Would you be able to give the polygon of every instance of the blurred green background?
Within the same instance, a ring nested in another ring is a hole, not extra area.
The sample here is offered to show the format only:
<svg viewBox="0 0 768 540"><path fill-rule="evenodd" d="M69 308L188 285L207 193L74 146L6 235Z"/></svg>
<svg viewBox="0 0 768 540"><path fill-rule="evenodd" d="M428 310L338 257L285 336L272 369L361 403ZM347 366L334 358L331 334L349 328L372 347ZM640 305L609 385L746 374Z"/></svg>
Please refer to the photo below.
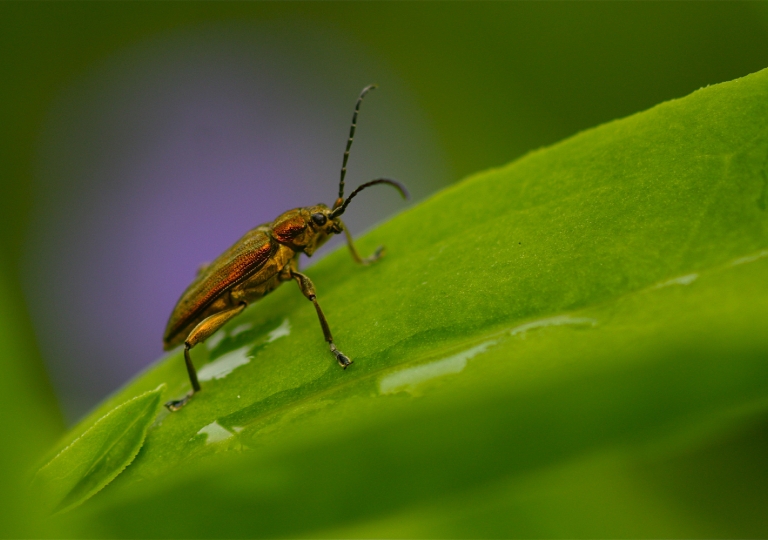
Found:
<svg viewBox="0 0 768 540"><path fill-rule="evenodd" d="M342 45L359 49L362 59L385 67L413 101L436 136L447 177L428 185L433 190L474 172L499 165L579 131L689 93L698 88L739 77L768 66L768 15L764 2L657 3L213 3L4 3L0 4L0 314L1 406L10 435L0 451L1 503L8 518L0 521L0 531L5 537L23 534L27 514L14 486L25 480L24 471L64 429L63 416L36 342L47 330L33 327L22 289L22 256L36 203L43 197L38 184L40 141L52 107L65 91L116 55L176 32L200 33L221 25L252 25L281 32L286 42L301 40L303 29L312 28ZM358 81L354 73L344 82L345 96L370 80ZM66 288L68 279L50 266L51 278Z"/></svg>

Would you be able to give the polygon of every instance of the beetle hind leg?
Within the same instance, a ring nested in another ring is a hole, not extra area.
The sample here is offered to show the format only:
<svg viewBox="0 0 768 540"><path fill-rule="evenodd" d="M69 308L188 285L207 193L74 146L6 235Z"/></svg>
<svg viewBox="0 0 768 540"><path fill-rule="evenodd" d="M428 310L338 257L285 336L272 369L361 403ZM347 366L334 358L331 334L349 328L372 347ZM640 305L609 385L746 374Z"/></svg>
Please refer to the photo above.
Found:
<svg viewBox="0 0 768 540"><path fill-rule="evenodd" d="M196 345L204 341L223 326L232 318L242 312L246 308L246 303L242 303L237 306L214 314L206 318L195 327L184 342L184 354L185 362L192 389L183 399L168 401L165 405L171 412L176 412L186 405L193 395L201 390L196 371L190 355L190 350Z"/></svg>
<svg viewBox="0 0 768 540"><path fill-rule="evenodd" d="M179 400L172 400L164 404L171 412L175 412L181 409L189 400L193 395L201 389L199 383L194 365L191 360L190 353L191 346L188 341L185 343L184 354L185 362L192 387L192 390L183 398Z"/></svg>

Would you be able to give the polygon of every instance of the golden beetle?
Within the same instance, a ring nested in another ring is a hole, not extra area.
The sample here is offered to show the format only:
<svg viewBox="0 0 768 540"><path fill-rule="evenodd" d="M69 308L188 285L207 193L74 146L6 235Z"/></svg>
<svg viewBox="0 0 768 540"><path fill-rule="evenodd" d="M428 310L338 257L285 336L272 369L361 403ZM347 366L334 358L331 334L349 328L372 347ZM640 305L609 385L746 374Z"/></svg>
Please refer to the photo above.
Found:
<svg viewBox="0 0 768 540"><path fill-rule="evenodd" d="M405 199L409 195L401 183L390 179L382 178L362 184L344 200L344 179L360 106L364 96L377 85L370 85L363 89L356 103L342 164L338 198L331 209L323 204L290 210L277 217L273 222L261 225L249 231L229 249L211 263L200 270L197 277L181 296L169 318L163 340L165 351L184 343L184 356L192 389L183 399L165 403L169 410L176 411L183 407L195 393L201 390L189 350L203 342L231 319L241 313L249 304L258 300L284 282L295 280L303 294L314 304L324 336L332 353L342 368L349 366L353 361L336 347L327 321L317 300L314 286L310 278L298 271L298 260L301 253L310 256L334 234L345 233L349 249L355 262L366 265L378 260L384 253L380 246L373 255L366 259L361 258L353 244L352 237L340 218L353 198L362 190L375 184L388 184L396 188Z"/></svg>

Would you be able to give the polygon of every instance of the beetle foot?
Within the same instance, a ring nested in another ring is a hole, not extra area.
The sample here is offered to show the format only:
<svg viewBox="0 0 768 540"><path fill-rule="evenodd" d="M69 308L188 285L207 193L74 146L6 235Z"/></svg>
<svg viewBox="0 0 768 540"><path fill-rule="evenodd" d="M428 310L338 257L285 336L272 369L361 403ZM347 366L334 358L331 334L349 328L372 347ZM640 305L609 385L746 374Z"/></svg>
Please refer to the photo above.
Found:
<svg viewBox="0 0 768 540"><path fill-rule="evenodd" d="M184 407L194 394L194 392L189 392L185 397L180 400L173 400L166 403L165 402L165 406L169 411L174 412L179 411L183 407Z"/></svg>
<svg viewBox="0 0 768 540"><path fill-rule="evenodd" d="M379 246L373 254L365 259L361 261L363 265L367 266L377 261L386 254L385 246Z"/></svg>
<svg viewBox="0 0 768 540"><path fill-rule="evenodd" d="M340 366L345 369L354 362L351 359L337 349L333 343L330 343L331 352L332 352L336 358Z"/></svg>

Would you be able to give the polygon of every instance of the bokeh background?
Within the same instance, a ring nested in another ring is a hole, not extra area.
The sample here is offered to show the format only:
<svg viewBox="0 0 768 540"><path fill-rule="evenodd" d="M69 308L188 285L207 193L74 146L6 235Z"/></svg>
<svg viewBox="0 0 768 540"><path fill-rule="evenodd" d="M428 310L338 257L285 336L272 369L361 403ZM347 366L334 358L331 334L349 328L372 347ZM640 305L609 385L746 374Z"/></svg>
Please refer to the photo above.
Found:
<svg viewBox="0 0 768 540"><path fill-rule="evenodd" d="M653 3L377 3L20 3L0 2L0 363L0 400L13 441L3 449L2 474L11 481L20 475L18 464L34 458L52 439L104 397L161 355L161 338L167 316L200 263L215 257L248 229L289 208L334 200L344 142L355 98L364 85L377 81L381 87L365 100L349 168L348 187L378 176L397 177L411 187L415 202L473 172L500 165L587 128L687 94L703 86L729 80L768 67L768 8L761 2ZM349 227L357 234L405 206L395 194L383 188L360 196L347 214Z"/></svg>

